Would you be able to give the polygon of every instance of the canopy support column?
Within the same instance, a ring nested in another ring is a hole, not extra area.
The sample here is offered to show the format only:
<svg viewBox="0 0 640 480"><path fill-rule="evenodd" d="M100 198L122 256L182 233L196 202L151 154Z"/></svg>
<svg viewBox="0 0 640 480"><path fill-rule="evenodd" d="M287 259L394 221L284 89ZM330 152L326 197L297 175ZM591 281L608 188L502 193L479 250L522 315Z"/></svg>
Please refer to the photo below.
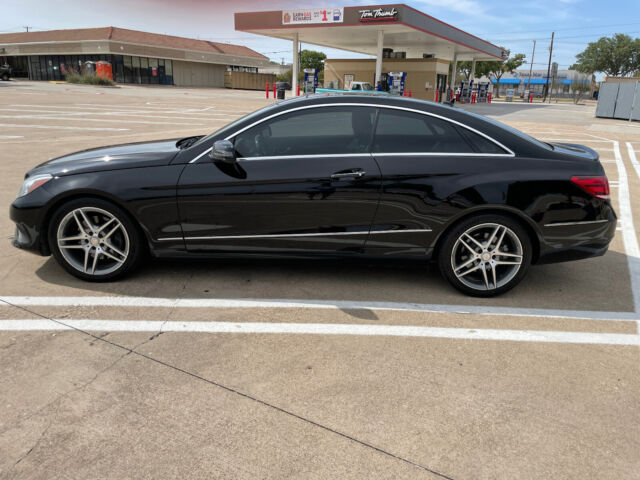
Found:
<svg viewBox="0 0 640 480"><path fill-rule="evenodd" d="M299 46L299 40L298 33L295 33L293 40L293 50L292 73L292 95L296 97L298 85L299 56L298 54Z"/></svg>
<svg viewBox="0 0 640 480"><path fill-rule="evenodd" d="M454 54L454 56L452 64L452 72L451 77L449 81L449 88L454 92L455 92L456 84L457 65L458 61L457 58L457 54Z"/></svg>
<svg viewBox="0 0 640 480"><path fill-rule="evenodd" d="M377 89L377 84L381 81L382 67L383 45L383 38L384 34L382 30L378 30L377 35L377 46L376 55L375 78L375 86Z"/></svg>

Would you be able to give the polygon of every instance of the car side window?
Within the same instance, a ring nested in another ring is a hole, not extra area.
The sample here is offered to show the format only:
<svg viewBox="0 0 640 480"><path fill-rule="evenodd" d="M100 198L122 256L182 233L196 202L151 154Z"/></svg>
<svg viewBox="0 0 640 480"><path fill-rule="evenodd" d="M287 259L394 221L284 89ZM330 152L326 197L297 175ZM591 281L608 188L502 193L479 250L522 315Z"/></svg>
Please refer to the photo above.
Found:
<svg viewBox="0 0 640 480"><path fill-rule="evenodd" d="M373 145L373 153L475 153L468 141L460 135L454 124L431 116L412 112L381 108L379 115Z"/></svg>
<svg viewBox="0 0 640 480"><path fill-rule="evenodd" d="M474 149L477 153L494 154L505 154L509 153L490 140L465 128L459 127L458 129L464 138L472 145Z"/></svg>
<svg viewBox="0 0 640 480"><path fill-rule="evenodd" d="M375 115L375 109L371 107L334 107L330 106L306 109L284 114L261 123L237 135L234 140L234 144L237 156L247 158L265 156L332 155L354 153L368 153L370 145Z"/></svg>

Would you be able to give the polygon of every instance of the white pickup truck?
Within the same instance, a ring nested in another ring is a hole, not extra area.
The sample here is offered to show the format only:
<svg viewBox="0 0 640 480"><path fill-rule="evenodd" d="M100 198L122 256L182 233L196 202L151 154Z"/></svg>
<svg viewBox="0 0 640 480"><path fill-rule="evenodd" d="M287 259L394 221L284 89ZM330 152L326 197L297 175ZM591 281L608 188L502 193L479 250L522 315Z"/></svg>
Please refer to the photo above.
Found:
<svg viewBox="0 0 640 480"><path fill-rule="evenodd" d="M388 92L375 90L370 82L352 81L350 84L348 89L339 89L317 88L315 93L334 93L357 92L355 93L364 92L374 94L383 94L387 96Z"/></svg>

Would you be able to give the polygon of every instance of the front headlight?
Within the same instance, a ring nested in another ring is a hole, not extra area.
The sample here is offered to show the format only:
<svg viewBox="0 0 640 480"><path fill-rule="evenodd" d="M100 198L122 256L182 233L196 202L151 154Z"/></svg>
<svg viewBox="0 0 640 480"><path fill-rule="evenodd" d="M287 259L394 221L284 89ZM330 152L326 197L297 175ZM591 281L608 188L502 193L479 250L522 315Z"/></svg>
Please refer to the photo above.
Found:
<svg viewBox="0 0 640 480"><path fill-rule="evenodd" d="M40 174L42 175L37 175L27 178L23 183L20 189L18 194L18 198L22 197L35 190L49 181L53 178L52 175L46 174Z"/></svg>

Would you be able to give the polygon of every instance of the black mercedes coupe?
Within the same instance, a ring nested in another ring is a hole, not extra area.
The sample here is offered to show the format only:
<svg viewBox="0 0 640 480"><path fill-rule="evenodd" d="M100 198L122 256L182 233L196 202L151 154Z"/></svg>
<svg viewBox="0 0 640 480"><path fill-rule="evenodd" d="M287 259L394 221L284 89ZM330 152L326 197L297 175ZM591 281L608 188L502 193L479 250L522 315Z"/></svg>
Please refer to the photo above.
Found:
<svg viewBox="0 0 640 480"><path fill-rule="evenodd" d="M496 121L452 107L411 99L376 96L316 95L279 102L244 117L208 136L138 143L86 150L49 161L29 171L9 214L17 226L12 245L44 255L52 254L67 272L88 281L114 280L133 270L147 252L157 257L350 257L392 258L436 261L444 277L457 289L474 296L491 296L510 290L525 276L531 264L572 260L604 255L616 229L616 217L610 201L609 185L596 151L576 144L543 143Z"/></svg>

